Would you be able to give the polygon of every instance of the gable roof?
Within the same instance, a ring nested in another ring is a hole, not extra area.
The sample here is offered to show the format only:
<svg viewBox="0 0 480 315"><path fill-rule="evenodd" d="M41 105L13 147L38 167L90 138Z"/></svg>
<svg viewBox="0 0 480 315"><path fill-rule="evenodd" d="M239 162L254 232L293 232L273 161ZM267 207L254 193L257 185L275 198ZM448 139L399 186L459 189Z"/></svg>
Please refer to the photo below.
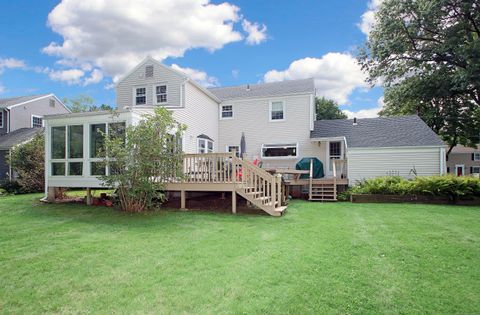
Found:
<svg viewBox="0 0 480 315"><path fill-rule="evenodd" d="M147 56L136 66L115 83L116 88L120 82L121 82L131 75L147 62L155 63L161 67L178 75L184 79L190 82L196 87L206 94L208 96L214 100L219 103L221 101L207 89L192 79L186 74L171 67L164 64L150 56Z"/></svg>
<svg viewBox="0 0 480 315"><path fill-rule="evenodd" d="M37 95L23 96L7 98L0 99L0 108L6 108L22 103L28 102L44 97L50 96L52 94L39 94Z"/></svg>
<svg viewBox="0 0 480 315"><path fill-rule="evenodd" d="M269 83L249 84L234 86L209 88L208 90L212 92L216 96L223 101L241 98L249 98L262 97L277 96L293 94L305 94L310 93L314 94L315 92L314 80L310 77L309 79L295 80L289 80Z"/></svg>
<svg viewBox="0 0 480 315"><path fill-rule="evenodd" d="M416 115L410 116L384 117L357 119L357 125L353 125L353 119L321 120L314 122L314 129L309 137L313 139L318 138L345 137L348 147L352 148L371 147L388 147L411 146L446 146L436 133L434 133L422 119Z"/></svg>
<svg viewBox="0 0 480 315"><path fill-rule="evenodd" d="M44 128L22 128L6 134L0 135L0 150L7 150L18 144L22 143L31 139L36 135L43 132Z"/></svg>
<svg viewBox="0 0 480 315"><path fill-rule="evenodd" d="M461 145L457 145L452 149L451 154L453 153L456 154L464 154L479 153L480 151L480 147L478 144L476 148L468 147Z"/></svg>

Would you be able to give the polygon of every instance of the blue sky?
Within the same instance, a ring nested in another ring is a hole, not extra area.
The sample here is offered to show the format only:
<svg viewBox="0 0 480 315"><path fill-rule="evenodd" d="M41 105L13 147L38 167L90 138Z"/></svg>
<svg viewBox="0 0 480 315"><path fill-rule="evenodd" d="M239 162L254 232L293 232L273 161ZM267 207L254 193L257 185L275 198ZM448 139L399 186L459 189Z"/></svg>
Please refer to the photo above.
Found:
<svg viewBox="0 0 480 315"><path fill-rule="evenodd" d="M315 77L318 94L337 100L350 115L373 117L381 104L382 90L378 88L371 89L363 82L364 76L354 59L357 47L365 41L372 15L380 0L295 1L264 0L260 1L242 0L211 1L203 0L143 0L139 1L105 0L101 6L94 0L33 1L33 0L0 1L0 97L54 92L59 98L73 98L81 94L92 96L99 103L115 104L113 83L140 60L148 54L191 75L205 85L230 85L311 77Z"/></svg>

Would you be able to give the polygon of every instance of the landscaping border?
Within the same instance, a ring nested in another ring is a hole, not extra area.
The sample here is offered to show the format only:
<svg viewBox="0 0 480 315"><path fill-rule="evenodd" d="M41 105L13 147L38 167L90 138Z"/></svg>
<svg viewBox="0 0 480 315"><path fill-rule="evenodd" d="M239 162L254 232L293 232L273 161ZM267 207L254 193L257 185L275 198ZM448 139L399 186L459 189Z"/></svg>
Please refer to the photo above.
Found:
<svg viewBox="0 0 480 315"><path fill-rule="evenodd" d="M352 194L350 199L352 203L411 203L434 204L450 204L459 205L480 206L480 198L463 199L453 200L445 196L414 195L393 195L371 194Z"/></svg>

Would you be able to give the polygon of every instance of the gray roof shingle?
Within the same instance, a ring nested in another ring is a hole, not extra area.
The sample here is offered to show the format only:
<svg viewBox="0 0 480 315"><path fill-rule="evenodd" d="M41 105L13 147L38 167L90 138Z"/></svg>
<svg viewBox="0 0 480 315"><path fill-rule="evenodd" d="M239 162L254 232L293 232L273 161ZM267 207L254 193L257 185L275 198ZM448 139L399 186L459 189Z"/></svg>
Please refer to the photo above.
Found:
<svg viewBox="0 0 480 315"><path fill-rule="evenodd" d="M218 98L223 101L241 98L266 97L292 94L315 93L314 79L303 79L301 80L290 80L278 82L253 84L246 84L237 86L223 87L209 88L208 90Z"/></svg>
<svg viewBox="0 0 480 315"><path fill-rule="evenodd" d="M316 121L314 124L314 129L309 137L314 138L345 137L347 142L347 146L351 148L370 147L388 147L411 146L445 146L444 142L428 126L421 118L416 115L411 116L385 117L357 119L357 125L353 125L353 119L323 120Z"/></svg>
<svg viewBox="0 0 480 315"><path fill-rule="evenodd" d="M35 135L43 132L44 128L22 128L6 134L0 135L0 150L8 150L14 146L26 141L32 139Z"/></svg>
<svg viewBox="0 0 480 315"><path fill-rule="evenodd" d="M0 108L4 108L17 104L32 100L40 97L50 95L48 94L39 94L37 95L23 96L7 98L0 99Z"/></svg>

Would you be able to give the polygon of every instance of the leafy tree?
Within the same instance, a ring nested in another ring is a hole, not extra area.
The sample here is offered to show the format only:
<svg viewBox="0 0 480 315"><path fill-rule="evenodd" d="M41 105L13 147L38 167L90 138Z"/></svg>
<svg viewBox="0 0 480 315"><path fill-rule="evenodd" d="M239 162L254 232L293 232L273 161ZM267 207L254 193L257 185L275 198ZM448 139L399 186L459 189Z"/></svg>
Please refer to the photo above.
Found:
<svg viewBox="0 0 480 315"><path fill-rule="evenodd" d="M385 108L382 115L392 115L418 113L450 146L449 153L456 144L473 145L479 141L480 73L480 0L384 0L375 16L376 21L365 46L360 52L359 59L363 68L368 74L368 81L372 84L381 82L385 88Z"/></svg>
<svg viewBox="0 0 480 315"><path fill-rule="evenodd" d="M338 104L333 100L328 99L324 97L318 98L318 96L315 100L315 101L317 120L328 119L343 119L347 118L347 115L340 110Z"/></svg>
<svg viewBox="0 0 480 315"><path fill-rule="evenodd" d="M111 106L107 104L102 104L98 106L95 103L94 99L88 96L84 95L80 95L77 97L72 99L64 98L63 102L67 105L72 112L88 112L97 111L112 110L115 109Z"/></svg>
<svg viewBox="0 0 480 315"><path fill-rule="evenodd" d="M141 212L155 207L156 201L164 201L163 191L167 180L173 177L177 177L182 174L183 156L178 142L185 127L177 123L173 118L172 113L163 108L156 108L154 115L149 115L137 125L129 126L124 130L104 137L104 153L106 164L110 169L110 174L100 177L105 185L111 187L116 187L120 206L123 211L132 212Z"/></svg>
<svg viewBox="0 0 480 315"><path fill-rule="evenodd" d="M44 135L42 133L36 135L32 140L23 144L14 147L11 151L10 161L12 169L17 173L17 181L22 187L22 192L40 192L44 191L44 171L45 173L44 164Z"/></svg>

